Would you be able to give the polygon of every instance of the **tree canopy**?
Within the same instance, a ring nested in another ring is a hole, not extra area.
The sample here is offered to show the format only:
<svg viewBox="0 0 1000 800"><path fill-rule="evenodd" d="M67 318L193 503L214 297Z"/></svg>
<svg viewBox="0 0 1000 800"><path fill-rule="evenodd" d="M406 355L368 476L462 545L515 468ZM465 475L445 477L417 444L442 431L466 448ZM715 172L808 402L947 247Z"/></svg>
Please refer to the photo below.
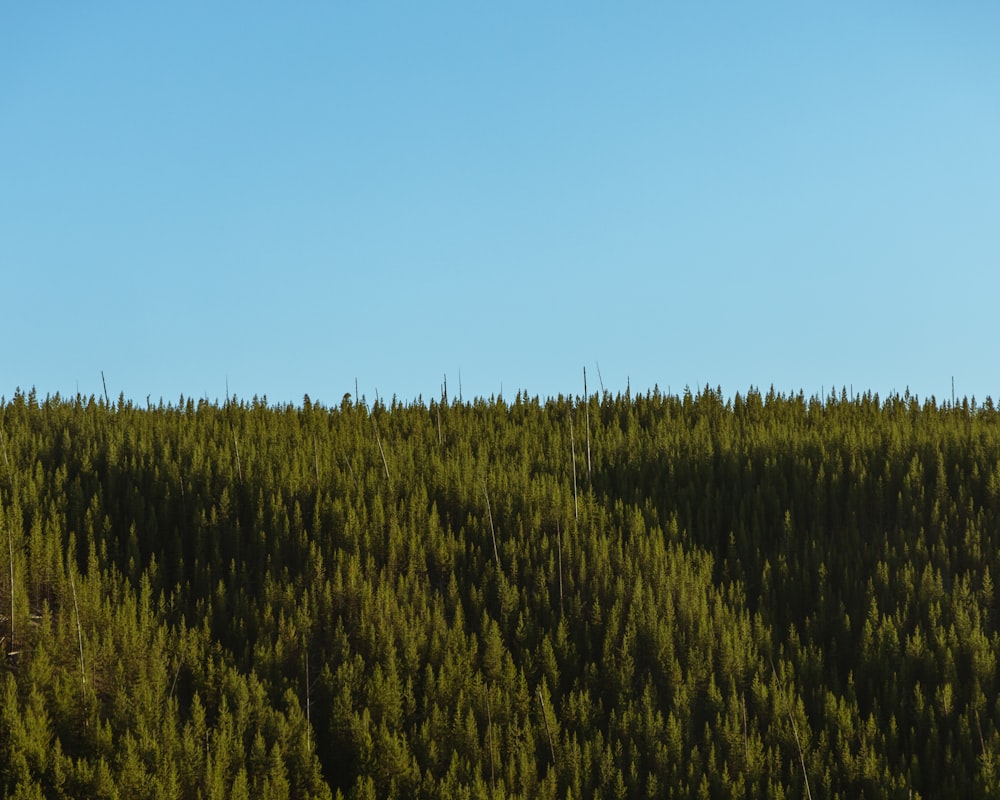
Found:
<svg viewBox="0 0 1000 800"><path fill-rule="evenodd" d="M991 575L1000 568L1000 419L994 405L840 393L821 398L751 390L728 399L708 387L696 393L499 398L367 405L348 396L336 407L184 399L156 406L20 393L0 406L0 795L21 798L604 798L997 796L1000 743L997 612Z"/></svg>

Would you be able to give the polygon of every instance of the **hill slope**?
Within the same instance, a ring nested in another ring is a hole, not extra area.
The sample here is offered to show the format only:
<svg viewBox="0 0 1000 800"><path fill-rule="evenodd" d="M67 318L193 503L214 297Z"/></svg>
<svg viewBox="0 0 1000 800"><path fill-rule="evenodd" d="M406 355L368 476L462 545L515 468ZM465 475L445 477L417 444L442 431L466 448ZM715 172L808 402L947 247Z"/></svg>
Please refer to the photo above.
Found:
<svg viewBox="0 0 1000 800"><path fill-rule="evenodd" d="M660 395L378 405L271 407L262 401L218 405L190 400L154 408L18 394L2 408L4 460L0 467L0 635L6 657L0 676L0 795L14 797L644 797L883 797L992 796L1000 752L996 609L992 581L1000 548L1000 420L992 405L940 407L908 397L803 398L751 392L728 401L708 388L695 396Z"/></svg>

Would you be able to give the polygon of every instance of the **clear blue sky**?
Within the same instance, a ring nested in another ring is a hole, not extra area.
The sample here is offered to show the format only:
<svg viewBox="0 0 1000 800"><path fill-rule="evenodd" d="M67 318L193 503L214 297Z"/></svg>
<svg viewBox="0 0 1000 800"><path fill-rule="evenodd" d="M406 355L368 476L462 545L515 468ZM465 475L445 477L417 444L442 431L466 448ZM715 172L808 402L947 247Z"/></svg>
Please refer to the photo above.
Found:
<svg viewBox="0 0 1000 800"><path fill-rule="evenodd" d="M1000 397L997 349L1000 256L1000 4L991 2L701 3L437 3L148 3L4 4L0 21L0 395L35 386L40 394L100 394L103 369L112 397L210 397L266 395L272 402L338 401L359 382L362 393L410 400L437 396L445 372L453 395L461 372L463 395L581 393L583 367L610 390L720 386L727 395L754 385L811 394L839 386L950 397L952 375L961 394Z"/></svg>

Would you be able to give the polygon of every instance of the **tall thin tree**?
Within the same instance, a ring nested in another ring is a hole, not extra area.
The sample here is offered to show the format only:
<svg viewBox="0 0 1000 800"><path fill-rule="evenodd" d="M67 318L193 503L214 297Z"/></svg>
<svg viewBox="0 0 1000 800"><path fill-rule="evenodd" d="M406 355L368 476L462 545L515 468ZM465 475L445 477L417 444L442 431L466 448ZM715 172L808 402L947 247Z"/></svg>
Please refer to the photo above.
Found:
<svg viewBox="0 0 1000 800"><path fill-rule="evenodd" d="M554 748L554 744L551 730L545 709L541 689L540 685L535 692L538 700L541 715L543 719L549 744L552 763L553 767L556 768L556 760Z"/></svg>
<svg viewBox="0 0 1000 800"><path fill-rule="evenodd" d="M488 737L488 745L490 758L491 778L491 797L495 796L495 778L494 755L494 750L492 732L492 725L491 702L490 696L492 690L488 688L487 693Z"/></svg>
<svg viewBox="0 0 1000 800"><path fill-rule="evenodd" d="M563 576L562 553L562 544L561 527L559 522L557 519L558 560L559 580L559 596L560 618L563 616Z"/></svg>
<svg viewBox="0 0 1000 800"><path fill-rule="evenodd" d="M484 479L483 488L487 505L488 515L494 552L498 573L500 570L500 564L493 520L490 501L485 480Z"/></svg>
<svg viewBox="0 0 1000 800"><path fill-rule="evenodd" d="M570 421L571 447L572 466L573 474L574 504L574 513L575 519L578 519L578 506L577 483L577 476L575 456L575 441L573 431L572 415Z"/></svg>
<svg viewBox="0 0 1000 800"><path fill-rule="evenodd" d="M591 459L590 434L589 415L589 396L587 390L587 384L586 369L584 365L583 370L584 391L586 430L586 444L587 458L588 484L592 484Z"/></svg>
<svg viewBox="0 0 1000 800"><path fill-rule="evenodd" d="M0 509L6 523L8 538L10 582L9 619L9 638L7 650L9 655L15 651L14 643L15 637L15 609L14 605L15 599L15 579L13 549L13 536L12 527L5 513ZM13 476L11 472L2 426L0 429L0 445L2 445L3 456L6 469L13 482Z"/></svg>
<svg viewBox="0 0 1000 800"><path fill-rule="evenodd" d="M79 652L81 675L81 684L86 687L86 676L82 635L82 627L80 621L79 609L77 599L74 576L74 566L71 562L69 569L70 580L74 606L74 611L78 637Z"/></svg>
<svg viewBox="0 0 1000 800"><path fill-rule="evenodd" d="M371 421L376 440L383 464L385 473L387 480L391 480L386 458L381 442L376 422L371 409L368 409L369 417ZM376 408L378 403L376 389Z"/></svg>

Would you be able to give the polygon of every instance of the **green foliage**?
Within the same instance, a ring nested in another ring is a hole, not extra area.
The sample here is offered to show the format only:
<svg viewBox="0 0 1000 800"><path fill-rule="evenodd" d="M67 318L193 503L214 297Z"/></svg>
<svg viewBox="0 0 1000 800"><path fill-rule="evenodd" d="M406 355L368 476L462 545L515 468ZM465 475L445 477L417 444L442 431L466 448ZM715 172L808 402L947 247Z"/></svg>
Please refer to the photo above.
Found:
<svg viewBox="0 0 1000 800"><path fill-rule="evenodd" d="M1000 686L997 679L998 619L992 575L1000 568L1000 421L992 403L942 407L910 397L738 395L729 401L707 388L695 394L484 401L325 407L184 401L155 408L19 394L0 408L5 457L0 476L0 795L14 797L518 798L803 796L824 797L992 796L1000 764Z"/></svg>

